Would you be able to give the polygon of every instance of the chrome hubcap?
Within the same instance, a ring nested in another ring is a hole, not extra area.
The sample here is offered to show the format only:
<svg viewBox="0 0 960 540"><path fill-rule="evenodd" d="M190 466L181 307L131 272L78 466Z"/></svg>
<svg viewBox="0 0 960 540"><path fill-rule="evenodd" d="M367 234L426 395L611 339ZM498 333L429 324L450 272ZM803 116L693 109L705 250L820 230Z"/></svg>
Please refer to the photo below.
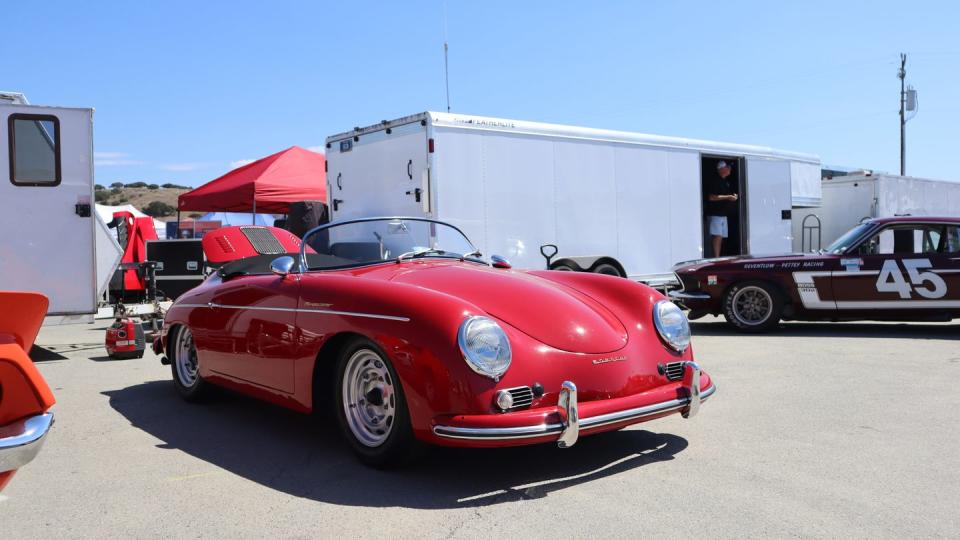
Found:
<svg viewBox="0 0 960 540"><path fill-rule="evenodd" d="M773 303L772 299L768 293L760 287L744 287L736 293L732 302L733 311L738 320L747 325L755 325L760 324L767 320L771 315Z"/></svg>
<svg viewBox="0 0 960 540"><path fill-rule="evenodd" d="M396 398L394 390L394 382L386 365L377 353L368 349L361 349L353 354L347 362L342 382L342 398L345 417L353 435L363 446L376 447L384 443L389 436L393 426L396 408Z"/></svg>
<svg viewBox="0 0 960 540"><path fill-rule="evenodd" d="M195 385L198 379L198 360L191 331L188 328L184 327L178 332L175 353L175 361L178 377L183 385L187 387L191 387Z"/></svg>

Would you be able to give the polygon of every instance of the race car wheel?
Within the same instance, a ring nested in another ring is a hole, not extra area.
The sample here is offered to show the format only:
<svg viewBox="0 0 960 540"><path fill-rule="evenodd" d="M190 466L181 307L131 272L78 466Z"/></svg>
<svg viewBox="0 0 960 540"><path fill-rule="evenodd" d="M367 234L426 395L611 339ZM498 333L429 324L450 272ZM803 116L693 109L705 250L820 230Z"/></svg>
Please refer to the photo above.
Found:
<svg viewBox="0 0 960 540"><path fill-rule="evenodd" d="M375 343L365 339L357 339L342 349L338 363L336 391L336 414L343 434L362 461L372 466L384 468L404 463L411 457L418 445L413 435L402 387L399 378L387 357Z"/></svg>
<svg viewBox="0 0 960 540"><path fill-rule="evenodd" d="M735 284L727 292L724 298L723 308L724 316L728 322L742 332L762 332L767 331L777 325L781 317L783 306L783 301L778 291L770 285L763 282L756 281Z"/></svg>
<svg viewBox="0 0 960 540"><path fill-rule="evenodd" d="M173 330L173 335L170 341L172 345L170 352L173 357L170 362L174 384L177 390L186 401L198 401L207 394L207 383L199 376L199 359L192 333L188 327L180 326Z"/></svg>

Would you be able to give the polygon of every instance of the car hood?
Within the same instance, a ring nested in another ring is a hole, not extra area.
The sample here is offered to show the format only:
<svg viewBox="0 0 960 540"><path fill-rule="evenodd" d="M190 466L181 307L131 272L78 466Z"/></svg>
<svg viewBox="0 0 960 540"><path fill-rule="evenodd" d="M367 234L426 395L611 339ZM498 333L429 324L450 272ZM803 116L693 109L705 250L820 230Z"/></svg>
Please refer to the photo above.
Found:
<svg viewBox="0 0 960 540"><path fill-rule="evenodd" d="M627 332L621 321L606 308L588 296L562 285L519 271L499 269L468 263L450 264L434 263L421 265L398 272L392 277L392 281L415 285L461 298L480 308L490 315L547 345L564 351L595 354L606 353L621 349L627 342Z"/></svg>

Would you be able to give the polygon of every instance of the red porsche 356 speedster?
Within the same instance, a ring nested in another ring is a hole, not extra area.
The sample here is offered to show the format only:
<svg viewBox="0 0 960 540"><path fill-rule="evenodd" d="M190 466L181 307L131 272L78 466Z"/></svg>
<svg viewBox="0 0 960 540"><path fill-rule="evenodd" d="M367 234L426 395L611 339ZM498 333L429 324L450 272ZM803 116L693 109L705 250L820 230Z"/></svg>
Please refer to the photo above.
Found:
<svg viewBox="0 0 960 540"><path fill-rule="evenodd" d="M370 218L327 224L305 234L303 242L288 232L270 227L228 227L203 238L208 260L222 265L199 286L178 298L167 313L162 333L153 347L171 367L175 387L186 400L198 399L214 383L305 413L330 405L345 436L364 462L386 466L403 460L419 442L457 446L505 446L555 441L562 447L572 446L580 436L612 430L675 413L692 416L717 387L693 360L687 321L681 310L655 290L629 280L602 275L553 271L517 271L500 257L487 264L458 227L425 218Z"/></svg>

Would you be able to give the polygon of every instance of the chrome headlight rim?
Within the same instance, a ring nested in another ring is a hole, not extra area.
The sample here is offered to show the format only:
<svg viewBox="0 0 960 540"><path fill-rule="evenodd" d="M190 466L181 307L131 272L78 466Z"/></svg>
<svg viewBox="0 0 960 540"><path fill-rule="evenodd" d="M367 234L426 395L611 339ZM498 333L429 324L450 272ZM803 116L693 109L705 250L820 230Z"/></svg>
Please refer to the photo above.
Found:
<svg viewBox="0 0 960 540"><path fill-rule="evenodd" d="M512 363L512 350L509 339L504 331L497 321L489 317L481 315L473 315L464 319L458 330L457 337L458 346L465 362L471 370L480 375L498 382L502 376L506 373ZM506 362L502 369L494 370L486 368L481 361L476 360L474 353L468 346L467 337L470 327L477 322L489 322L498 331L506 346Z"/></svg>
<svg viewBox="0 0 960 540"><path fill-rule="evenodd" d="M665 344L678 353L683 353L689 348L691 339L689 323L682 310L674 303L668 300L659 300L654 304L653 313L653 318L655 327L660 338ZM661 313L661 309L671 309L676 311L680 318L681 322L679 327L675 326L667 327L663 320Z"/></svg>

